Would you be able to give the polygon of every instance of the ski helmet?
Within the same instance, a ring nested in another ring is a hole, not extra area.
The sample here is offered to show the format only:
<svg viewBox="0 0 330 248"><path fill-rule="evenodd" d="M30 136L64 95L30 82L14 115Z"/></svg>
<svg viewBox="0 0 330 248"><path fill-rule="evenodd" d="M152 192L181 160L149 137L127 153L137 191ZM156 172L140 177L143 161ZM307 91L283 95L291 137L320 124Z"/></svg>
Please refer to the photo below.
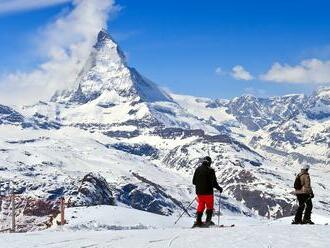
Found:
<svg viewBox="0 0 330 248"><path fill-rule="evenodd" d="M305 163L302 165L302 169L306 170L310 169L310 165L306 163Z"/></svg>
<svg viewBox="0 0 330 248"><path fill-rule="evenodd" d="M204 156L204 161L208 162L210 165L212 162L212 161L211 157L207 156L205 158Z"/></svg>

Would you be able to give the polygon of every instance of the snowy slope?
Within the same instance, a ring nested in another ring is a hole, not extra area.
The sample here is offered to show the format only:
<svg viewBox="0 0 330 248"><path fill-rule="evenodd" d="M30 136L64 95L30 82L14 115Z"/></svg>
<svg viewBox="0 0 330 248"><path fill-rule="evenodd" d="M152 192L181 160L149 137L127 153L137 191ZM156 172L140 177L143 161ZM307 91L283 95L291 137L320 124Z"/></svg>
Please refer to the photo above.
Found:
<svg viewBox="0 0 330 248"><path fill-rule="evenodd" d="M329 226L318 225L312 226L296 226L288 225L286 220L280 220L276 222L235 216L223 216L221 219L224 224L231 223L235 223L237 227L218 229L189 229L192 219L184 218L178 226L172 226L175 218L159 216L133 210L122 208L105 207L101 206L96 208L84 209L79 208L70 210L68 216L71 216L68 225L63 228L58 228L36 233L18 234L1 234L0 239L1 243L6 243L8 247L80 247L118 247L125 248L134 247L138 248L147 247L191 247L195 248L202 247L240 247L257 248L261 247L288 248L292 246L326 248L330 241L329 234ZM330 220L319 216L319 223L323 223Z"/></svg>
<svg viewBox="0 0 330 248"><path fill-rule="evenodd" d="M115 184L128 183L127 178L134 182L132 171L146 178L157 179L157 183L161 184L168 190L176 186L172 184L172 179L178 184L186 185L186 179L181 176L177 176L173 173L157 167L145 158L134 155L130 155L117 149L111 148L112 139L101 134L93 134L74 128L63 128L59 130L43 131L45 130L19 130L14 127L2 126L0 128L1 147L6 146L6 149L1 151L2 178L12 179L21 177L29 181L32 175L34 178L34 182L51 182L53 187L60 187L64 182L65 178L70 178L74 181L91 171L100 172L107 179L109 184ZM42 190L31 191L26 189L16 189L24 192L46 197L48 194ZM58 180L56 183L51 180Z"/></svg>
<svg viewBox="0 0 330 248"><path fill-rule="evenodd" d="M189 112L197 117L212 121L213 120L220 123L224 122L235 121L236 121L235 117L227 113L225 108L215 108L213 107L214 101L210 99L191 96L187 96L174 94L171 94L171 97L181 106L188 112Z"/></svg>
<svg viewBox="0 0 330 248"><path fill-rule="evenodd" d="M77 247L112 247L129 248L134 247L138 248L151 247L157 248L164 247L180 248L184 247L199 248L203 248L206 244L209 247L235 247L258 248L262 247L289 248L293 246L317 248L327 248L330 241L328 233L330 228L321 226L309 227L302 227L294 228L290 226L271 226L265 226L241 227L219 230L215 229L209 230L186 230L168 229L120 231L103 231L97 232L93 231L81 232L58 232L50 233L46 232L20 235L16 234L11 235L7 234L3 235L0 239L3 243L8 243L7 247L17 248L24 247L68 247L72 248ZM29 242L25 242L28 238Z"/></svg>

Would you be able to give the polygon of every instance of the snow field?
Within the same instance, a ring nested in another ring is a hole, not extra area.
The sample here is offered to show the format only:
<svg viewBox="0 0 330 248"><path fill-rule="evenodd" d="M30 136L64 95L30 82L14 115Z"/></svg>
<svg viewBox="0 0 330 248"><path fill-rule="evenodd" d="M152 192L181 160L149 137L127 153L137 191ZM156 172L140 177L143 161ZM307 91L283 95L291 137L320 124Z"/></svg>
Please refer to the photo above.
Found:
<svg viewBox="0 0 330 248"><path fill-rule="evenodd" d="M141 248L146 247L154 248L167 247L179 248L188 247L196 248L209 247L243 247L250 248L269 247L276 248L307 247L328 248L330 243L329 226L319 225L290 225L290 217L274 221L230 215L221 217L221 223L227 225L233 223L237 226L230 228L190 229L193 219L185 217L174 227L175 217L167 217L127 208L106 206L97 206L95 207L67 209L67 217L69 224L63 227L56 227L40 232L20 234L0 234L0 244L6 244L7 248L36 247L68 247L72 248L91 247ZM324 223L330 219L316 215L314 220L318 223Z"/></svg>

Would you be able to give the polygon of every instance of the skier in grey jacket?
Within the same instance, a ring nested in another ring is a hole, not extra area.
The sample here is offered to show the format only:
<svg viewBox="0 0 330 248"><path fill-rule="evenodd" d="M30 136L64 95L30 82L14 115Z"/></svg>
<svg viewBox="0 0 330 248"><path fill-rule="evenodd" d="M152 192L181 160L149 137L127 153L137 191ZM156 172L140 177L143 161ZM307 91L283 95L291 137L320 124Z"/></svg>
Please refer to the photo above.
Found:
<svg viewBox="0 0 330 248"><path fill-rule="evenodd" d="M297 175L297 180L300 180L300 184L301 188L295 190L295 193L297 197L298 203L299 201L299 206L296 213L295 218L292 224L314 224L311 220L311 215L313 206L312 202L312 198L314 198L314 194L311 185L310 175L309 175L308 171L310 167L307 163L302 166L301 172ZM305 210L304 217L303 215L304 209Z"/></svg>

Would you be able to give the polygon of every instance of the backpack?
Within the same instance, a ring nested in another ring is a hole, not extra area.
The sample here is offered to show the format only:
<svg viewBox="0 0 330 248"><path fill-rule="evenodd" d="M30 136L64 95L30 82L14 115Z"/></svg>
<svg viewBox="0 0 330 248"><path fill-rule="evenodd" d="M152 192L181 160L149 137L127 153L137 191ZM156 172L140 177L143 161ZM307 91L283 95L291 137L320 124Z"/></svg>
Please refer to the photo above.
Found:
<svg viewBox="0 0 330 248"><path fill-rule="evenodd" d="M302 184L300 179L300 175L297 175L294 183L294 189L296 190L300 190L302 188Z"/></svg>

